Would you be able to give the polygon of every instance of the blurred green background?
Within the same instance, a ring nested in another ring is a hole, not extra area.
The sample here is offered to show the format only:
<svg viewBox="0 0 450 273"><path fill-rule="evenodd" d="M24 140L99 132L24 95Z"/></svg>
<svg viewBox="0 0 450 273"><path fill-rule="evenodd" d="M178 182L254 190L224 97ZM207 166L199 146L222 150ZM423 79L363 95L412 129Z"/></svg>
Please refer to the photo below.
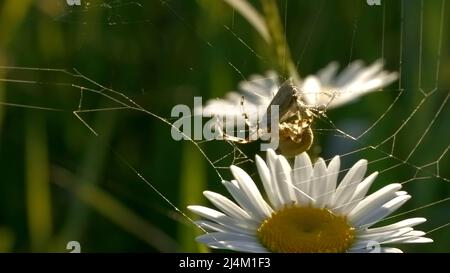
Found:
<svg viewBox="0 0 450 273"><path fill-rule="evenodd" d="M113 109L124 106L113 99L132 105L125 98L104 90L109 88L127 96L145 109L172 122L170 111L175 104L193 105L193 96L203 96L204 100L220 96L235 88L242 78L276 68L276 59L271 49L245 19L222 1L91 1L81 0L81 6L69 6L65 0L1 0L0 8L0 252L68 252L65 245L70 241L80 241L82 252L195 252L208 250L194 242L194 237L200 232L160 196L162 195L185 214L187 204L207 204L200 192L207 189L224 193L216 169L227 179L231 176L225 167L234 161L233 146L223 142L210 142L198 144L212 161L223 158L212 167L193 143L172 140L169 126L150 114L134 109ZM392 182L405 182L405 189L414 196L402 211L425 207L386 221L422 216L429 218L419 229L432 232L433 244L402 246L405 251L450 252L450 223L449 117L450 68L449 45L450 2L443 5L441 0L381 1L382 6L369 6L365 0L326 1L282 1L278 2L292 56L301 76L312 74L334 59L345 66L352 60L361 59L368 63L384 56L387 69L401 72L401 80L344 108L331 111L315 125L317 144L314 153L328 159L335 154L344 154L344 165L348 167L361 157L370 159L369 171L382 170L372 191ZM341 135L329 125L329 119L340 129L354 136L360 135L384 114L383 119L356 141ZM259 149L258 143L238 146L251 158ZM238 162L259 181L252 163L239 158ZM95 110L78 114L88 126L75 116L73 110ZM440 38L441 15L444 15L442 42ZM261 10L259 1L250 1L257 9ZM98 132L96 137L88 127Z"/></svg>

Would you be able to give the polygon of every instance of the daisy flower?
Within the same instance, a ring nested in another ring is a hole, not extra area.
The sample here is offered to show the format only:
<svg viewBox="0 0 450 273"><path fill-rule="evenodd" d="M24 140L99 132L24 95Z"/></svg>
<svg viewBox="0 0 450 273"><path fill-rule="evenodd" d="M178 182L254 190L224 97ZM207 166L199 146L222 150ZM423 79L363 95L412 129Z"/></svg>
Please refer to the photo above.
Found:
<svg viewBox="0 0 450 273"><path fill-rule="evenodd" d="M289 252L300 253L333 252L373 252L372 246L378 246L379 252L402 252L388 244L427 243L432 239L423 237L426 233L412 229L427 220L423 218L411 218L384 226L372 227L395 211L411 198L405 191L401 191L401 184L390 184L367 196L366 194L377 176L377 171L364 178L367 167L367 160L361 160L352 166L337 186L337 182L340 168L340 156L334 157L327 166L324 160L319 158L313 166L306 152L295 157L293 169L284 156L278 155L272 150L268 150L266 163L256 155L256 164L267 198L265 199L249 175L237 166L230 167L235 180L222 182L236 202L215 192L205 191L204 195L220 210L216 210L202 206L188 206L189 210L203 217L197 224L209 233L197 237L197 241L213 248L225 249L246 252Z"/></svg>
<svg viewBox="0 0 450 273"><path fill-rule="evenodd" d="M388 72L383 70L383 63L380 59L367 67L363 65L363 62L358 60L351 63L341 72L337 74L339 65L334 61L314 75L307 76L303 81L296 84L300 96L303 103L308 107L312 109L329 109L337 107L355 100L363 95L381 88L388 85L397 79L397 72ZM234 124L247 124L250 135L257 133L261 136L267 134L267 132L258 132L260 124L270 104L280 88L280 82L279 77L275 72L271 71L263 75L254 75L250 77L248 81L244 81L239 84L239 92L232 91L227 94L224 99L215 99L208 101L202 110L203 116L212 117L216 120L216 127L222 131L233 131ZM230 125L226 124L225 120L232 120L236 122Z"/></svg>

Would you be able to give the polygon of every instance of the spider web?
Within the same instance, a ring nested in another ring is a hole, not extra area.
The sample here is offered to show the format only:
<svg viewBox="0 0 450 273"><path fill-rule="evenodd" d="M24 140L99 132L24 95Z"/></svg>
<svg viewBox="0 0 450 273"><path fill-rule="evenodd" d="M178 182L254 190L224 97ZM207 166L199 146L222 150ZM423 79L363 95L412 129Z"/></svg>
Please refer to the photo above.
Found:
<svg viewBox="0 0 450 273"><path fill-rule="evenodd" d="M362 33L370 31L379 45L373 59L380 57L386 59L391 68L399 72L398 86L391 85L388 89L379 90L355 103L340 109L328 111L316 123L313 130L322 150L312 151L329 160L336 154L340 155L347 167L361 158L369 159L369 171L380 171L379 182L372 187L378 189L383 183L400 182L416 201L405 211L391 216L387 220L403 216L437 216L448 210L450 173L447 167L449 163L450 132L448 128L450 86L443 76L450 63L444 49L448 45L448 31L445 24L449 17L447 0L418 1L382 1L382 6L369 6L363 1L350 1L357 7L346 23L347 28L343 30L347 35L343 40L350 44L347 52L327 52L320 56L325 65L337 55L343 65L359 58L363 53L365 43L361 39ZM138 95L107 86L76 68L66 69L20 66L1 66L6 75L0 82L17 85L24 89L54 88L71 94L72 106L54 106L47 102L40 104L5 100L0 102L2 106L73 114L76 120L86 128L86 132L101 139L102 135L90 119L90 115L100 112L138 113L155 121L158 129L170 131L175 120L157 112L135 99ZM83 7L64 7L56 22L73 25L154 25L153 19L144 14L139 18L127 16L128 9L144 9L145 1L81 1ZM292 16L303 11L292 11L303 5L285 0L282 10L288 41L292 32L295 39L302 40L291 47L299 72L310 71L311 56L318 53L313 48L320 42L324 23L318 27L317 23L326 20L328 14L334 12L329 1L320 1L307 7L312 12L301 27L308 30L296 35L292 29L296 19ZM184 135L206 161L219 181L229 176L228 168L230 164L239 165L245 169L252 166L253 160L245 145L238 145L229 141L198 141ZM258 62L269 68L271 63L261 47L252 43L243 26L245 23L234 10L229 22L221 25L225 36L247 51L250 61ZM167 12L176 24L204 46L213 55L220 50L214 39L196 29L191 20L177 2L160 0L160 7ZM115 149L116 155L138 179L144 182L189 223L195 224L172 199L170 194L160 189L158 183ZM253 74L239 58L229 53L221 65L232 71L238 79L246 80L247 75ZM448 231L450 218L441 216L439 221L429 217L427 234L432 237L434 233ZM99 11L107 13L106 19L98 22L93 22L83 16ZM363 112L359 107L368 106L370 101L380 101L380 106ZM102 97L107 106L98 107L91 100ZM222 154L218 155L211 152L208 145L220 146ZM365 14L375 13L379 15L375 20L365 21ZM429 9L439 5L440 14L430 14ZM430 183L440 194L426 193ZM346 114L361 112L362 117ZM46 81L41 80L39 75L45 75ZM432 34L423 29L434 29ZM331 25L324 29L332 32ZM340 173L344 173L349 169L343 168ZM195 72L196 68L191 66L190 70ZM64 80L55 81L53 77Z"/></svg>

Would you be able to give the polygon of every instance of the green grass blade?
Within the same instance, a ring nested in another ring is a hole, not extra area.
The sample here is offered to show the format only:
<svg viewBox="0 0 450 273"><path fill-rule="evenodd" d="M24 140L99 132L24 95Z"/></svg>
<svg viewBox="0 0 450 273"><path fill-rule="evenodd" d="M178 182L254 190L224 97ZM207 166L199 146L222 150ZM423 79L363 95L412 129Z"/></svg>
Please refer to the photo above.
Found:
<svg viewBox="0 0 450 273"><path fill-rule="evenodd" d="M49 181L49 167L47 145L47 140L45 124L43 117L39 114L33 113L28 116L26 124L26 137L25 135L26 147L25 153L26 161L26 199L28 215L28 225L32 251L45 251L52 232L51 197Z"/></svg>
<svg viewBox="0 0 450 273"><path fill-rule="evenodd" d="M202 193L206 188L207 171L204 160L194 146L188 143L184 143L181 171L180 200L180 209L184 209L189 205L197 204L202 204L204 199ZM201 234L200 230L189 223L189 224L179 226L178 235L179 241L183 251L190 252L208 252L206 247L195 242L195 237Z"/></svg>

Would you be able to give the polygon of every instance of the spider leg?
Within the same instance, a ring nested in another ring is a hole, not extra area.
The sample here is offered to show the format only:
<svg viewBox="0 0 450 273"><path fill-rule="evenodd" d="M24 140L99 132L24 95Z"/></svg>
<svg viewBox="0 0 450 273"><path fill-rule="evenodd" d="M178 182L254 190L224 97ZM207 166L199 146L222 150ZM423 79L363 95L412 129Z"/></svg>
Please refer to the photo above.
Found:
<svg viewBox="0 0 450 273"><path fill-rule="evenodd" d="M231 135L224 131L223 128L226 128L225 124L218 119L217 118L217 122L214 126L214 129L217 130L218 133L220 138L218 138L218 139L230 141L244 144L252 142L250 141L246 138L242 138Z"/></svg>
<svg viewBox="0 0 450 273"><path fill-rule="evenodd" d="M246 113L244 105L245 101L245 97L243 96L241 96L240 106L242 115L244 118L245 124L249 127L251 127L250 120L249 122L248 114Z"/></svg>
<svg viewBox="0 0 450 273"><path fill-rule="evenodd" d="M260 120L258 119L256 119L256 129L253 133L251 129L255 126L250 122L250 120L246 111L245 110L245 97L243 96L241 96L240 106L243 118L244 118L245 125L247 126L249 134L246 138L248 142L247 143L251 142L259 138L260 134ZM251 136L254 134L255 133L256 133L256 137L252 140Z"/></svg>

